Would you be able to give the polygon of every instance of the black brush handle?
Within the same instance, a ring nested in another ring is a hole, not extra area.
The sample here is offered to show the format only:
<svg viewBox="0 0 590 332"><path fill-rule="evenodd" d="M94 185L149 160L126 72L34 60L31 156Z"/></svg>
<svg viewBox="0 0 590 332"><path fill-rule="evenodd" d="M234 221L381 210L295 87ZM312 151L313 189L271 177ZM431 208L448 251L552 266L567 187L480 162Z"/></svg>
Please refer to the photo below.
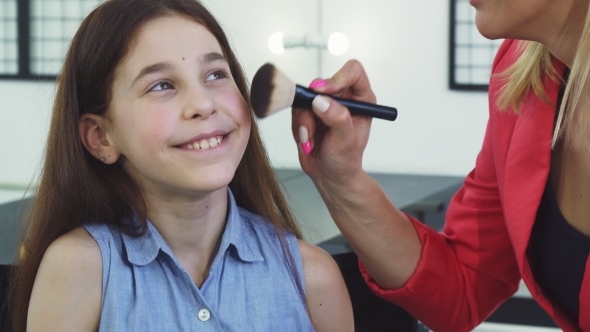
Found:
<svg viewBox="0 0 590 332"><path fill-rule="evenodd" d="M341 104L347 107L352 114L360 115L393 121L397 118L397 109L392 107L385 106L363 102L334 96L325 95L337 101ZM296 85L295 95L292 107L306 108L311 109L313 99L320 94L308 88L298 85Z"/></svg>

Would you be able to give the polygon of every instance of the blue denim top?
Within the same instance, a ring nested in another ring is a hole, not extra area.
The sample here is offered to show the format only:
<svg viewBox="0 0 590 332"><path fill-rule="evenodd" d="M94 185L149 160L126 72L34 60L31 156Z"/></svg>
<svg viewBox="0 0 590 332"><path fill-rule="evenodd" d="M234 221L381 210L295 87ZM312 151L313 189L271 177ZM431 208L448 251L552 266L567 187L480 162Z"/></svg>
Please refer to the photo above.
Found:
<svg viewBox="0 0 590 332"><path fill-rule="evenodd" d="M237 206L228 187L228 216L220 247L212 263L209 276L199 290L154 226L149 221L147 232L141 237L130 237L105 224L90 224L83 226L99 244L103 263L103 283L102 308L99 326L99 331L256 331L314 331L306 306L293 279L298 277L305 290L302 263L297 241L294 235L286 233L286 243L294 261L295 277L287 265L286 259L274 226L260 216L251 213Z"/></svg>

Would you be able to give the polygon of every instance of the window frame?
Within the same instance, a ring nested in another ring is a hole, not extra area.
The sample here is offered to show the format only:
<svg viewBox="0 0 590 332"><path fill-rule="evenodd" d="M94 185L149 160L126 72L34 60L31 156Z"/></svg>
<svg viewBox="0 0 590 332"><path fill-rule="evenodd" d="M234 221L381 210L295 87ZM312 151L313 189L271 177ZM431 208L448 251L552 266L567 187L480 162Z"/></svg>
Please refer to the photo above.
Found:
<svg viewBox="0 0 590 332"><path fill-rule="evenodd" d="M31 42L32 40L30 28L31 24L31 0L16 0L17 12L16 11L17 24L17 73L15 74L0 73L0 80L12 80L55 81L58 75L34 74L31 70Z"/></svg>
<svg viewBox="0 0 590 332"><path fill-rule="evenodd" d="M458 22L457 21L457 10L456 5L458 0L450 0L450 5L449 44L449 82L448 82L450 90L462 91L487 92L489 88L489 84L458 83L456 73L457 68L456 63L456 58L457 54L456 50L458 46L457 44L456 35ZM491 74L491 69L492 65L490 62L490 76Z"/></svg>

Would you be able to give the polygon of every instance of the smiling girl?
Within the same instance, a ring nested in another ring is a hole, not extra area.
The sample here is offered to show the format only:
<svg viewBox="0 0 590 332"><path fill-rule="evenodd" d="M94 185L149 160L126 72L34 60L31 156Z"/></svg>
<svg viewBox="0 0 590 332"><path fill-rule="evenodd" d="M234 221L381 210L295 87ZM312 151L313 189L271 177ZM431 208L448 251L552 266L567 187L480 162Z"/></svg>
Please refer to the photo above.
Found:
<svg viewBox="0 0 590 332"><path fill-rule="evenodd" d="M14 331L345 331L353 329L351 304L338 267L328 254L302 240L269 163L251 112L244 75L219 24L201 4L193 0L110 0L98 7L85 19L72 42L59 80L43 170L14 280Z"/></svg>

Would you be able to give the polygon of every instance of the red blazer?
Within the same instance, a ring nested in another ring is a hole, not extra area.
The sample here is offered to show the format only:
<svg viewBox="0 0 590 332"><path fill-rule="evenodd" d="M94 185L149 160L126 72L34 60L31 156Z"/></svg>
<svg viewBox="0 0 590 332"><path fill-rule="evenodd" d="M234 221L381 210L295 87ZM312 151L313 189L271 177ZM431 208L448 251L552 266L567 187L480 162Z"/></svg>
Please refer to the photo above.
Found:
<svg viewBox="0 0 590 332"><path fill-rule="evenodd" d="M544 103L532 93L527 97L519 116L510 111L500 112L495 105L501 83L492 78L489 91L489 103L490 115L482 148L476 160L476 167L466 178L462 187L454 196L449 206L443 231L439 233L416 220L412 219L423 246L422 255L415 272L402 288L394 290L385 290L378 286L361 263L361 271L368 285L377 295L401 306L435 331L469 331L483 321L504 301L516 292L522 277L533 297L564 331L578 331L577 327L567 320L558 307L545 298L533 277L526 252L532 228L550 169L551 141L553 130L555 107ZM580 327L585 331L590 331L590 259L586 265L585 273L580 295ZM500 48L493 63L493 73L502 72L518 58L517 41L506 40ZM556 102L560 84L547 79L544 84L549 99ZM556 60L554 65L562 74L566 67Z"/></svg>

